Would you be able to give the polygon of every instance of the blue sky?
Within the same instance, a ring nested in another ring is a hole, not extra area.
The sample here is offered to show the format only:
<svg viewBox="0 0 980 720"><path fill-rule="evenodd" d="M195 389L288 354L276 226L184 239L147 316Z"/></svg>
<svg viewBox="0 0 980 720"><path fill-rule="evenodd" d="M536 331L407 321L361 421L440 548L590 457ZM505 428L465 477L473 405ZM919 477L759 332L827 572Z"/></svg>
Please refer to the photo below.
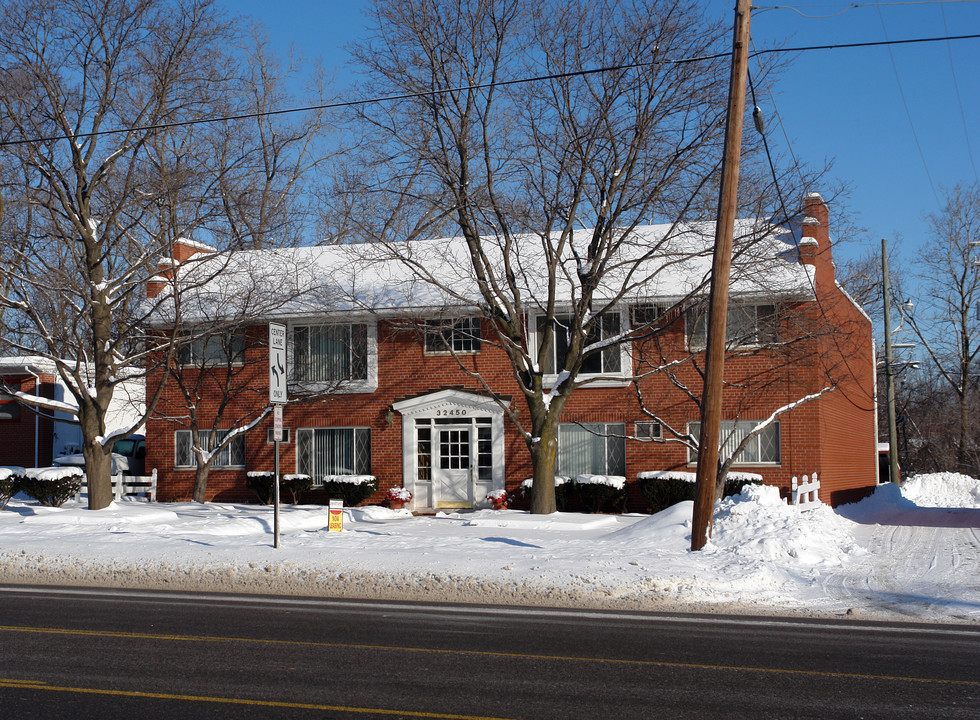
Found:
<svg viewBox="0 0 980 720"><path fill-rule="evenodd" d="M845 254L854 254L886 237L895 262L910 260L928 237L923 215L938 210L941 187L976 181L980 158L980 88L975 75L980 63L980 39L947 42L854 49L819 50L799 53L773 89L774 101L764 92L758 98L765 115L770 146L779 154L790 148L801 161L817 166L833 159L832 175L852 186L849 205L863 234L838 250ZM753 11L751 28L754 48L778 45L792 47L958 35L980 33L980 1L877 3L850 8L854 3L802 3L791 7L760 0ZM351 81L344 45L365 35L367 0L341 2L288 0L224 0L230 13L252 16L266 26L273 44L284 51L291 45L308 57L320 57L327 68L337 68L337 83L341 88ZM731 22L735 0L709 0L708 11Z"/></svg>

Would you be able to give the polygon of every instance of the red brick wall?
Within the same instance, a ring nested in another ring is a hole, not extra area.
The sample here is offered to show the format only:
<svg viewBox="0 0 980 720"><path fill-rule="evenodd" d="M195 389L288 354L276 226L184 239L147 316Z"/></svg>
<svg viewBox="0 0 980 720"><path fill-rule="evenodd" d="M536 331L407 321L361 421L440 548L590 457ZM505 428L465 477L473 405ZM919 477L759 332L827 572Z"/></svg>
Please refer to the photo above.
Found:
<svg viewBox="0 0 980 720"><path fill-rule="evenodd" d="M22 406L20 410L20 418L12 420L0 420L0 464L27 467L42 466L50 466L52 462L53 438L53 421L39 416ZM10 376L3 378L8 385L25 393L33 395L37 394L38 380L31 376L18 378ZM54 380L52 376L40 375L40 396L50 399L54 398ZM35 458L35 432L38 438L37 449L37 458Z"/></svg>
<svg viewBox="0 0 980 720"><path fill-rule="evenodd" d="M373 500L378 502L387 488L402 485L401 417L395 412L389 428L387 409L400 399L452 386L483 393L480 383L461 370L453 357L424 354L420 335L384 321L378 326L378 391L370 394L338 394L303 405L286 406L283 424L291 430L291 442L280 445L282 472L296 471L295 432L300 427L371 427L372 471L380 480L380 490ZM841 436L873 437L873 414L866 417L832 395L801 407L780 418L781 458L780 465L738 466L734 469L762 474L766 481L788 490L791 476L819 472L832 493L865 483L860 446L842 454L827 442L840 443ZM763 419L777 408L819 387L820 359L806 356L822 349L819 343L808 342L795 346L788 356L769 351L728 361L725 419ZM166 391L156 418L148 423L148 467L159 468L161 498L183 500L190 496L194 474L192 469L174 469L174 423L160 419L161 415L179 414L181 399L173 386ZM647 421L632 387L582 388L574 393L562 417L565 422L625 422L627 434L633 435L635 421ZM682 432L697 416L697 407L660 373L641 381L643 394L665 420ZM627 442L627 474L631 481L641 471L675 469L694 471L683 445ZM518 404L523 403L505 355L486 342L479 354L462 358L466 367ZM512 488L531 475L530 459L523 441L512 425L506 421L507 487ZM244 484L245 469L211 470L207 497L228 500L253 499ZM273 445L266 441L271 416L246 436L247 470L272 470L274 461ZM249 403L266 403L265 347L257 346L247 351L255 373L251 391L226 413L229 418L250 408ZM684 346L684 318L678 318L658 341L666 356L677 356ZM677 377L695 392L700 392L700 378L693 364L677 369ZM806 304L782 308L788 316L808 310ZM638 342L637 351L650 350Z"/></svg>

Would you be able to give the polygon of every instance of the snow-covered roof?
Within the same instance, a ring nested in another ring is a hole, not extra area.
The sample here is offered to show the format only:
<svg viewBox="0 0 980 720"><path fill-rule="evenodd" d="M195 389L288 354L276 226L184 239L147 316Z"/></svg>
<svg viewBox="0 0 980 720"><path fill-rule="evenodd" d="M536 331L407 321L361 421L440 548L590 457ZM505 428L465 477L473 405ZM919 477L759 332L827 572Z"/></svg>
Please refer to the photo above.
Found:
<svg viewBox="0 0 980 720"><path fill-rule="evenodd" d="M365 312L393 314L482 305L465 239L457 237L388 244L367 243L219 253L210 258L184 265L178 279L195 290L183 293L181 311L187 321L214 319L245 313L250 317L275 318ZM712 259L713 223L639 226L623 238L623 244L605 273L596 299L624 298L630 302L675 302L697 292L706 292ZM730 291L732 298L813 297L813 267L800 264L793 232L742 219L737 225ZM536 235L524 235L508 249L508 256L525 300L544 297L546 288L544 240ZM562 259L563 272L557 288L557 302L567 302L578 293L581 267L570 247L584 245L593 231L578 229ZM486 241L491 266L502 276L504 250L494 237Z"/></svg>

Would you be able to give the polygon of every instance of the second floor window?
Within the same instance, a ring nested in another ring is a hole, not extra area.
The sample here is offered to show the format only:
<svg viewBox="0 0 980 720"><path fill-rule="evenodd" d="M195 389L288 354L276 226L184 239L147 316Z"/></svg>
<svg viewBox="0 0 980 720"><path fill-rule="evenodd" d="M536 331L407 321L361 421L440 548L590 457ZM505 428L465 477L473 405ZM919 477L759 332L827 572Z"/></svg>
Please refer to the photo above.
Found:
<svg viewBox="0 0 980 720"><path fill-rule="evenodd" d="M777 339L777 320L775 305L731 304L728 309L726 325L726 340L729 346L756 346L774 343ZM687 311L686 320L689 345L692 349L703 349L707 343L707 308L699 307Z"/></svg>
<svg viewBox="0 0 980 720"><path fill-rule="evenodd" d="M228 334L197 338L185 342L178 347L178 363L183 366L218 366L232 364L239 364L244 362L245 338L243 331L237 331Z"/></svg>
<svg viewBox="0 0 980 720"><path fill-rule="evenodd" d="M568 353L569 325L571 318L567 316L556 316L554 320L554 339L551 353L544 359L542 370L545 374L555 374L565 368ZM615 343L591 353L582 362L581 374L620 374L622 367L622 349L620 343ZM602 341L616 337L620 334L620 314L612 311L594 319L585 341L586 347ZM539 318L537 328L540 343L548 323L547 318Z"/></svg>
<svg viewBox="0 0 980 720"><path fill-rule="evenodd" d="M325 383L367 379L367 327L363 324L340 324L336 325L311 325L294 327L292 333L293 346L292 353L293 381L301 383Z"/></svg>
<svg viewBox="0 0 980 720"><path fill-rule="evenodd" d="M449 353L472 353L479 352L481 347L480 318L476 317L471 318L426 320L424 330L424 346L426 354Z"/></svg>

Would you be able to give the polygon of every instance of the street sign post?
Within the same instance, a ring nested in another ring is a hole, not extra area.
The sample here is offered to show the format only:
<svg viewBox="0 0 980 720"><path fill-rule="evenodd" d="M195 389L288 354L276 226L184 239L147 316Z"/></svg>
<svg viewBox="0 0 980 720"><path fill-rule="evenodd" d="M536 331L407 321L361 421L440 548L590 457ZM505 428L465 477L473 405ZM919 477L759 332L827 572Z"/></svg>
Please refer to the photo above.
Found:
<svg viewBox="0 0 980 720"><path fill-rule="evenodd" d="M282 406L287 400L286 365L286 325L269 323L269 401L273 406L274 464L273 494L274 508L274 547L278 549L280 542L280 452L279 445L282 438Z"/></svg>
<svg viewBox="0 0 980 720"><path fill-rule="evenodd" d="M283 404L287 401L286 378L286 328L283 324L269 323L269 403L274 404Z"/></svg>

